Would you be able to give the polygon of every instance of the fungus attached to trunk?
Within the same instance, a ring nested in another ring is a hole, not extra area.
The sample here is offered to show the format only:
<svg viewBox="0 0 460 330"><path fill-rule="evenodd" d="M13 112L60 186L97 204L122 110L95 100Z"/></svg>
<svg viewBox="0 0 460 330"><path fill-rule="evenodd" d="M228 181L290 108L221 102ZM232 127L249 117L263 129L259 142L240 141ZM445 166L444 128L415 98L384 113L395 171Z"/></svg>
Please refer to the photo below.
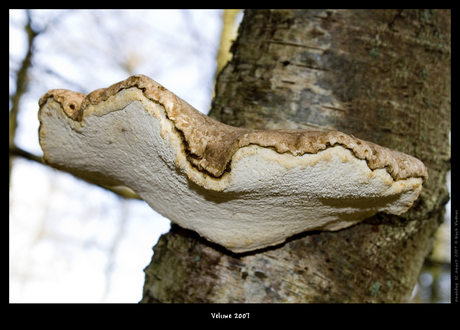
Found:
<svg viewBox="0 0 460 330"><path fill-rule="evenodd" d="M398 214L406 212L417 198L428 173L423 163L414 157L367 142L340 132L293 130L256 131L228 126L207 117L151 79L142 75L135 75L106 89L99 89L87 95L66 90L49 90L39 101L40 143L44 153L44 161L54 167L106 185L124 185L133 189L154 209L180 226L196 231L203 237L237 253L254 250L281 243L294 234L314 230L338 230L352 225L379 212Z"/></svg>

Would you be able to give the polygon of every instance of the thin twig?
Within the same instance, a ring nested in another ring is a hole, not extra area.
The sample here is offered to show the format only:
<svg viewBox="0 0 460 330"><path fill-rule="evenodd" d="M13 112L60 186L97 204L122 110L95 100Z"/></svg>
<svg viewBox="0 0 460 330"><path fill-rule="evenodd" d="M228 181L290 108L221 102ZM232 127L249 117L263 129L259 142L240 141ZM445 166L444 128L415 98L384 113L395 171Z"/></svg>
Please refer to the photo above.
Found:
<svg viewBox="0 0 460 330"><path fill-rule="evenodd" d="M124 198L129 199L134 199L143 200L140 196L128 187L120 186L109 186L103 185L93 181L87 180L89 179L84 179L71 173L68 173L75 177L84 181L90 184L92 184L114 193ZM43 163L42 159L43 158L28 152L14 145L9 145L9 156L19 156L32 161L39 163L43 165L48 166L48 165Z"/></svg>
<svg viewBox="0 0 460 330"><path fill-rule="evenodd" d="M17 121L19 110L19 105L22 95L26 92L28 84L28 70L31 65L31 63L33 52L33 45L35 38L40 32L32 29L30 11L27 11L27 18L28 18L26 26L24 28L27 34L28 38L28 47L26 55L24 59L21 64L16 76L16 87L15 94L11 96L11 103L12 105L9 114L9 144L10 146L14 145L14 140L17 127ZM12 161L11 155L9 158L9 182L11 181Z"/></svg>

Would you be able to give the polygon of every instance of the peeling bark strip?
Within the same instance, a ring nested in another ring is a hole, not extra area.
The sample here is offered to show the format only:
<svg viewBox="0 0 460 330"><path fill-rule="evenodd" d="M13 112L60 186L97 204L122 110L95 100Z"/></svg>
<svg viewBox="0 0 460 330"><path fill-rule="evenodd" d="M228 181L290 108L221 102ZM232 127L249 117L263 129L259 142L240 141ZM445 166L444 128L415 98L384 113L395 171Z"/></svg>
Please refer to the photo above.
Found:
<svg viewBox="0 0 460 330"><path fill-rule="evenodd" d="M99 177L106 183L121 183L133 189L154 209L183 227L194 230L207 239L237 253L252 251L284 242L289 236L312 230L337 230L348 227L380 211L395 214L405 213L417 198L427 177L426 169L422 162L415 158L336 131L330 132L298 130L255 131L228 126L204 115L151 79L142 75L137 75L104 89L99 89L87 95L66 90L51 90L39 100L40 139L45 161L50 165L86 176Z"/></svg>

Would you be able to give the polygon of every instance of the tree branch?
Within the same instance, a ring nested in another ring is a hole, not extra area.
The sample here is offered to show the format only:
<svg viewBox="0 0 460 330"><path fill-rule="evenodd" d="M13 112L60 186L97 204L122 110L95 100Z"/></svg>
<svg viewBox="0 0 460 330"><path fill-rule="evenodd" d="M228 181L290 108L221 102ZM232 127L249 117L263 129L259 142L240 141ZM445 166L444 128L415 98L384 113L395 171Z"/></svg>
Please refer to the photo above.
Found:
<svg viewBox="0 0 460 330"><path fill-rule="evenodd" d="M103 185L96 182L81 178L73 174L68 173L79 179L83 180L88 183L95 185L118 195L124 198L130 199L134 199L143 200L140 196L128 187L120 186L115 186L117 187ZM48 166L42 162L42 157L37 156L22 149L13 144L9 146L9 153L10 157L13 156L19 156L32 161L39 163L43 165Z"/></svg>
<svg viewBox="0 0 460 330"><path fill-rule="evenodd" d="M28 81L28 70L31 65L31 60L33 53L33 43L36 36L41 32L34 31L31 26L31 18L30 13L31 12L27 11L27 18L28 18L26 26L24 27L28 37L28 47L26 55L17 73L16 78L16 89L15 93L11 98L12 106L9 113L9 144L10 146L14 145L14 141L17 125L17 118L19 111L19 107L20 99L27 89ZM11 182L12 159L10 155L9 160L9 182Z"/></svg>

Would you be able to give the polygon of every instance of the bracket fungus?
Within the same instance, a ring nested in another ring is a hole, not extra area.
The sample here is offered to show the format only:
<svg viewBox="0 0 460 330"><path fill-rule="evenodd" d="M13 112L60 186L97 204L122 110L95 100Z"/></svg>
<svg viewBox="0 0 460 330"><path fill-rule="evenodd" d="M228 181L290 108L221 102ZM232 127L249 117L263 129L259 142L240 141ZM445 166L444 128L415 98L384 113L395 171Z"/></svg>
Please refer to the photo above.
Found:
<svg viewBox="0 0 460 330"><path fill-rule="evenodd" d="M398 214L406 212L417 198L427 177L427 171L422 162L411 156L336 131L278 130L257 131L228 126L202 114L177 96L146 76L136 75L105 89L98 89L88 95L60 89L48 91L39 101L39 136L45 162L54 167L106 185L124 185L133 189L154 209L178 225L195 231L207 239L237 253L259 249L281 243L291 236L305 231L318 230L337 230L348 227L379 212Z"/></svg>

